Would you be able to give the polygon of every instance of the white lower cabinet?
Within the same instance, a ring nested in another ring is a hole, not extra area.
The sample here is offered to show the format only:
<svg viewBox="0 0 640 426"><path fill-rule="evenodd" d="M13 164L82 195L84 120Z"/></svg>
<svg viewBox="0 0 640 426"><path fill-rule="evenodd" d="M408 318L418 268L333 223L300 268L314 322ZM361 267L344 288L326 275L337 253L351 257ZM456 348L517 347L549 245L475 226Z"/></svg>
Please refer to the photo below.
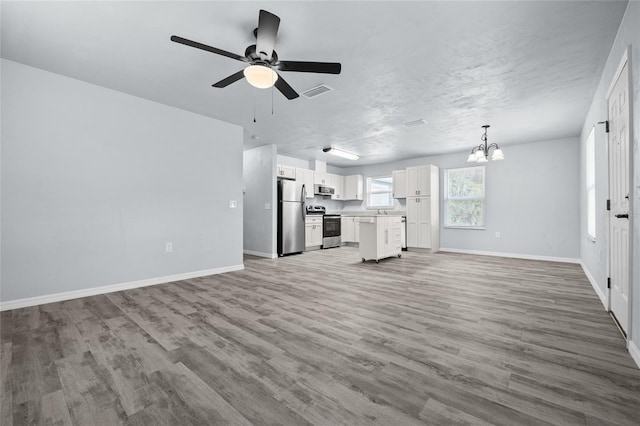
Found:
<svg viewBox="0 0 640 426"><path fill-rule="evenodd" d="M306 248L314 247L322 245L323 233L323 227L322 216L307 216L305 222L305 244Z"/></svg>
<svg viewBox="0 0 640 426"><path fill-rule="evenodd" d="M401 244L401 217L395 216L374 216L376 217L360 218L360 235L359 248L362 261L369 260L375 260L377 262L381 259L394 256L400 257L402 249Z"/></svg>
<svg viewBox="0 0 640 426"><path fill-rule="evenodd" d="M341 219L341 242L348 243L359 242L359 231L360 225L359 221L360 217L344 216Z"/></svg>

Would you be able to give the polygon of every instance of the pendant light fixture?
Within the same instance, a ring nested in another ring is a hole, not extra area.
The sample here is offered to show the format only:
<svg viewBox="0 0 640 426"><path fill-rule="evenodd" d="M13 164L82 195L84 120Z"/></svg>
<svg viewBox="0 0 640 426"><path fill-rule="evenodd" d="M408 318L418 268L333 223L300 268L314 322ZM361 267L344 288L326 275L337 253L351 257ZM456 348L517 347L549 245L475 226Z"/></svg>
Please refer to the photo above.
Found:
<svg viewBox="0 0 640 426"><path fill-rule="evenodd" d="M484 133L481 138L482 143L479 145L473 148L466 162L471 162L484 163L488 162L489 151L493 148L493 152L491 158L494 161L504 160L504 156L503 152L496 143L488 144L487 130L491 125L483 125L482 128L484 128Z"/></svg>

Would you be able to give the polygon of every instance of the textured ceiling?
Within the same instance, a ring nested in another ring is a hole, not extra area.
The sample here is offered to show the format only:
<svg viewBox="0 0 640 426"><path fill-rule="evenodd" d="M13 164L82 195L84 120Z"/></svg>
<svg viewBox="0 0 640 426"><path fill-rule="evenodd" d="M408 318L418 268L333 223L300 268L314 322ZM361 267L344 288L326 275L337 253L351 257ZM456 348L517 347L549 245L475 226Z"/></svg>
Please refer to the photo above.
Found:
<svg viewBox="0 0 640 426"><path fill-rule="evenodd" d="M1 53L4 58L243 126L246 148L272 143L278 144L278 153L304 159L323 159L338 166L375 163L448 152L465 151L479 143L482 124L490 124L489 141L504 145L554 139L578 135L627 3L612 1L464 2L94 2L1 2ZM243 68L241 62L168 41L174 34L240 54L255 41L252 34L261 7L281 17L276 49L281 60L342 62L342 75L281 73L298 93L323 83L336 90L315 98L287 101L278 91L253 89L244 79L224 89L211 88L211 84ZM320 151L329 144L362 155L356 163L328 156ZM409 128L402 123L423 118L428 124Z"/></svg>

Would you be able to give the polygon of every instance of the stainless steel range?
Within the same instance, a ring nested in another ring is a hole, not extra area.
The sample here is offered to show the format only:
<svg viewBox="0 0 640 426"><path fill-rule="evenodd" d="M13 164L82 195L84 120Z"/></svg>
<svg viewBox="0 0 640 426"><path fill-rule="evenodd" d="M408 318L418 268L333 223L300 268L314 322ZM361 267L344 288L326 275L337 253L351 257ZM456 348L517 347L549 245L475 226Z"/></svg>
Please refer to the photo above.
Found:
<svg viewBox="0 0 640 426"><path fill-rule="evenodd" d="M326 210L324 206L319 206L307 205L306 209L307 215L322 215L323 219L323 237L322 248L324 249L338 247L341 245L341 216L337 214L326 214Z"/></svg>
<svg viewBox="0 0 640 426"><path fill-rule="evenodd" d="M336 247L340 247L341 243L341 216L337 214L324 214L323 217L323 243L322 248L324 249Z"/></svg>

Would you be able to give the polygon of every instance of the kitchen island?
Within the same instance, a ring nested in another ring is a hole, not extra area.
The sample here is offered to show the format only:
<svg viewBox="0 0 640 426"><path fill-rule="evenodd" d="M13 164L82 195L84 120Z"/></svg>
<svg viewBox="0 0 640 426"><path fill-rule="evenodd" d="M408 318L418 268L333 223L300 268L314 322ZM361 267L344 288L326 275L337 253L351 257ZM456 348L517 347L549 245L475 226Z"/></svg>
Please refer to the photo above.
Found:
<svg viewBox="0 0 640 426"><path fill-rule="evenodd" d="M401 233L402 219L400 216L378 215L359 218L360 230L359 252L363 263L367 260L375 260L377 264L380 259L391 257L400 257L402 249L401 242Z"/></svg>

